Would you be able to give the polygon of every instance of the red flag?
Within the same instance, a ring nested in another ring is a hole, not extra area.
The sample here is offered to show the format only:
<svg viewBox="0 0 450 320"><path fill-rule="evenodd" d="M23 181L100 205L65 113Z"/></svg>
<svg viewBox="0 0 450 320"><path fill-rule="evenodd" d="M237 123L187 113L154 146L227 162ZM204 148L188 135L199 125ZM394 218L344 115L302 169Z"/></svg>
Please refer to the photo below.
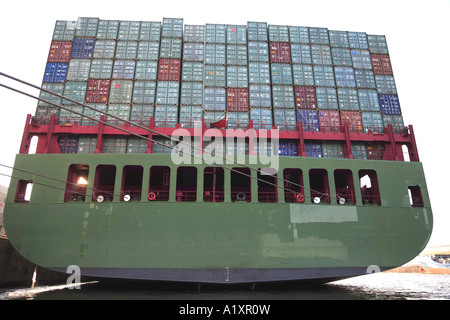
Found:
<svg viewBox="0 0 450 320"><path fill-rule="evenodd" d="M224 118L216 122L211 123L210 126L211 128L215 127L216 128L225 128L227 125L227 120L225 116Z"/></svg>

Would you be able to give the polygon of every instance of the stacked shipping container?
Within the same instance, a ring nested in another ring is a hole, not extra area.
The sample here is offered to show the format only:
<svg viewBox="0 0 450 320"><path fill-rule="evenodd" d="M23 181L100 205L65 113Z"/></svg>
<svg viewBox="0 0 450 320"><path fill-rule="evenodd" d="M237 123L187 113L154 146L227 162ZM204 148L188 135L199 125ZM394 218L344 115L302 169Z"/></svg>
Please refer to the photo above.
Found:
<svg viewBox="0 0 450 320"><path fill-rule="evenodd" d="M107 112L146 126L153 116L157 127L175 127L177 123L182 127L191 128L203 118L207 125L227 117L227 128L247 128L251 120L254 129L271 129L273 125L284 131L297 131L297 121L302 121L303 131L342 132L342 126L348 122L350 132L383 133L386 125L391 124L396 134L405 130L385 37L360 33L294 26L268 25L264 22L248 22L247 26L212 24L183 26L183 19L164 18L162 22L145 22L101 20L97 18L79 18L78 21L57 21L51 44L43 80L44 88ZM73 113L39 102L35 117L39 124L46 124L51 114L56 115L60 125L96 125L94 121L84 119ZM146 152L146 141L133 141L128 149L120 136L104 140L103 152L122 150L129 152ZM317 156L341 156L341 146L326 144L319 149L316 141L307 141L306 155ZM41 93L41 97L57 104L61 103L74 111L100 118L100 114L71 102ZM78 152L90 152L93 137L83 136L78 138ZM363 151L364 144L351 145L352 151L364 158L378 148L370 145L372 152ZM296 154L290 142L284 140L280 155ZM119 148L111 147L108 142L120 144ZM117 125L123 122L108 120Z"/></svg>

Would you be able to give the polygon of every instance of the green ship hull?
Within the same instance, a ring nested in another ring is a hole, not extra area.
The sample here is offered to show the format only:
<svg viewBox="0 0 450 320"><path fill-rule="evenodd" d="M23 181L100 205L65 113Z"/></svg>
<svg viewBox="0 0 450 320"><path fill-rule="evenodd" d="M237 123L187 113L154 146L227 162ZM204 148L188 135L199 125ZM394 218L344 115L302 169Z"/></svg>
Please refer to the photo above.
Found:
<svg viewBox="0 0 450 320"><path fill-rule="evenodd" d="M226 169L224 186L225 198L223 202L203 202L203 170L207 164L193 165L198 168L197 202L181 202L176 199L176 174L170 176L170 196L168 201L147 201L148 179L151 166L166 165L175 173L178 167L171 162L170 155L159 154L39 154L33 155L21 154L16 157L15 168L26 169L29 173L14 169L4 214L4 222L8 237L18 252L31 262L43 267L64 272L72 265L79 266L83 276L128 279L175 281L203 283L251 283L272 281L313 280L325 282L397 267L411 260L424 249L432 233L433 219L422 164L417 162L383 161L294 157L279 157L280 171L284 168L300 168L303 173L306 200L302 203L285 202L282 186L278 185L278 203L258 203L256 180L251 181L252 202L232 202L228 194L230 179ZM116 165L115 193L121 188L122 168L127 165L143 166L142 200L125 202L118 197L101 203L91 200L95 169L100 164ZM86 164L90 167L87 192L85 201L64 201L64 190L69 166L73 164ZM308 195L309 184L308 171L319 168L328 171L330 203L314 203ZM351 170L355 189L355 203L338 204L333 172L337 169ZM377 175L381 205L364 203L358 175L358 170L375 170ZM30 202L16 202L19 179L35 181ZM408 192L408 186L420 186L423 206L412 206ZM42 176L50 176L61 180L56 181ZM257 169L259 165L249 165Z"/></svg>

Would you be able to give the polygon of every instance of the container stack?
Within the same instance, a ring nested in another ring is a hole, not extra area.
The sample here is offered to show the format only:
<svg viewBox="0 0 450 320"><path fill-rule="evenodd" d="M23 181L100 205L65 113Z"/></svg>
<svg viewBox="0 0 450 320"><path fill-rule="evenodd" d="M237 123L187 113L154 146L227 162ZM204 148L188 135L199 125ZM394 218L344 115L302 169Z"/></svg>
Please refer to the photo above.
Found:
<svg viewBox="0 0 450 320"><path fill-rule="evenodd" d="M183 49L182 76L179 121L180 125L185 128L194 128L195 122L200 123L203 116L203 89L204 61L204 48L205 26L199 25L185 25L183 40L184 40Z"/></svg>
<svg viewBox="0 0 450 320"><path fill-rule="evenodd" d="M204 81L204 96L203 113L205 124L209 127L211 123L219 121L226 117L226 88L227 84L226 71L226 25L218 24L206 24L205 35Z"/></svg>
<svg viewBox="0 0 450 320"><path fill-rule="evenodd" d="M247 29L245 25L227 25L226 46L226 62L227 82L226 99L227 121L227 127L233 129L247 129L249 122L249 94L248 67L247 54L248 50L247 43Z"/></svg>
<svg viewBox="0 0 450 320"><path fill-rule="evenodd" d="M100 113L77 105L71 99L147 127L153 115L156 127L175 128L177 123L184 128L193 128L195 122L204 119L206 125L226 119L226 129L246 129L251 119L254 129L270 129L274 126L283 131L297 131L297 121L301 121L304 132L341 133L344 125L348 124L350 132L383 134L388 124L392 125L395 134L404 132L403 120L385 37L358 32L337 31L324 28L274 25L263 22L249 22L245 25L208 24L183 26L183 19L165 18L160 22L101 20L97 18L79 18L78 21L57 21L48 56L42 87L68 98L63 99L41 92L40 97L71 109L63 110L42 102L38 103L35 119L36 124L48 124L51 115L55 115L60 126L97 126L96 121L84 118L74 112L100 119ZM105 136L99 151L95 135L79 134L60 139L71 153L74 149L73 144L78 141L78 152L147 152L148 142L144 139ZM344 157L343 142L305 140L305 152L308 157ZM378 159L385 149L378 144L352 141L351 149L354 157ZM298 155L298 140L282 140L280 146L279 155ZM165 152L171 149L154 144L153 152ZM119 127L124 123L111 117L106 121ZM170 140L155 136L169 146Z"/></svg>

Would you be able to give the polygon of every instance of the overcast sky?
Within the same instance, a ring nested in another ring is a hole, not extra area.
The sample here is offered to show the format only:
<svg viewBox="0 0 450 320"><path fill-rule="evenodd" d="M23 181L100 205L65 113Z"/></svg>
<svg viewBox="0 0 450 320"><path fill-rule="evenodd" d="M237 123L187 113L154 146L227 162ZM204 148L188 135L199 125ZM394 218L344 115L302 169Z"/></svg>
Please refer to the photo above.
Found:
<svg viewBox="0 0 450 320"><path fill-rule="evenodd" d="M264 0L250 1L246 0L202 1L191 0L125 1L52 1L48 0L32 1L14 0L0 11L0 71L25 80L37 85L41 85L54 27L56 20L75 20L79 17L96 17L107 20L162 21L163 17L184 18L184 24L202 24L211 23L244 25L249 21L260 21L275 25L290 25L316 27L325 27L331 30L358 31L386 36L404 120L406 125L410 124L414 126L420 159L424 166L434 217L434 231L429 245L450 245L450 212L448 203L449 161L450 151L446 141L449 137L450 117L450 1L446 0L378 0L374 1L352 0L298 0L294 1L276 0L268 1ZM0 137L1 141L0 164L13 165L15 156L18 151L27 114L35 114L36 101L0 88L1 105L0 114ZM0 83L22 87L1 77ZM0 176L0 184L9 185L9 179ZM0 173L11 173L0 167ZM36 91L26 89L26 91L37 95Z"/></svg>

